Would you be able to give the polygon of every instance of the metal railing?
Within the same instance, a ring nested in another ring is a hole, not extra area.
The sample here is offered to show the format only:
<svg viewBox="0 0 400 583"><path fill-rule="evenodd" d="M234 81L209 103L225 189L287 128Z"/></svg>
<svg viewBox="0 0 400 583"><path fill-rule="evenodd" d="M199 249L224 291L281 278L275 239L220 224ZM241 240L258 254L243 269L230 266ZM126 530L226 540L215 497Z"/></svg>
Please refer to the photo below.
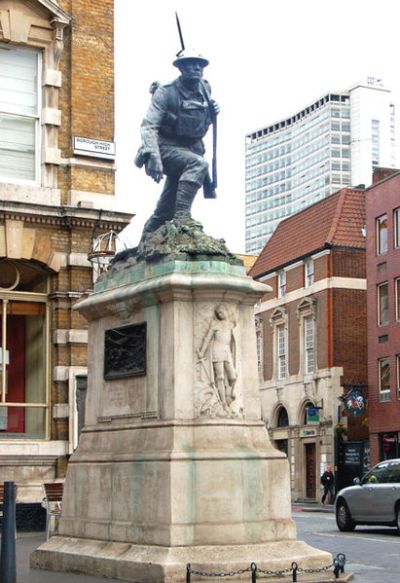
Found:
<svg viewBox="0 0 400 583"><path fill-rule="evenodd" d="M346 556L342 553L338 553L330 565L312 568L301 568L294 560L291 564L291 566L285 569L273 570L267 570L259 568L253 561L249 567L229 572L212 572L200 571L192 568L191 563L187 564L186 573L186 583L192 583L192 574L199 577L216 578L231 578L248 572L251 577L251 583L256 583L257 578L278 576L281 577L291 577L292 582L297 582L297 578L299 573L311 574L327 572L332 570L335 578L339 579L341 573L344 573L344 568L346 561Z"/></svg>

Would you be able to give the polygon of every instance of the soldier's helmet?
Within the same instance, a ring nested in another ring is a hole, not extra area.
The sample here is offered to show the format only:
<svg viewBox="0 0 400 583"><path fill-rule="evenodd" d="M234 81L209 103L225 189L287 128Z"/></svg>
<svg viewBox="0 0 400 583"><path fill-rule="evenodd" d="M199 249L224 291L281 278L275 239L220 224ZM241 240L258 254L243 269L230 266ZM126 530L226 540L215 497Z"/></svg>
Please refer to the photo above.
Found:
<svg viewBox="0 0 400 583"><path fill-rule="evenodd" d="M204 68L210 62L197 51L193 49L184 49L177 54L177 58L173 61L173 65L177 67L182 63L187 60L196 60L200 62Z"/></svg>

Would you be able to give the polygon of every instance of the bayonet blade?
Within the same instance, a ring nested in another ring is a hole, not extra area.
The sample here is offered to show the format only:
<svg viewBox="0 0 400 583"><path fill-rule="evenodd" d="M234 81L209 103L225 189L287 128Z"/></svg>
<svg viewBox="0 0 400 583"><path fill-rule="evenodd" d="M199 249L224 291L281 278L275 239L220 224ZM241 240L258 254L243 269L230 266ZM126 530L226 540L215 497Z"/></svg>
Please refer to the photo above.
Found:
<svg viewBox="0 0 400 583"><path fill-rule="evenodd" d="M179 19L178 14L179 13L175 12L176 16L176 21L179 35L181 47L181 52L180 50L177 54L177 57L184 49L185 51L185 46L182 33L181 27Z"/></svg>

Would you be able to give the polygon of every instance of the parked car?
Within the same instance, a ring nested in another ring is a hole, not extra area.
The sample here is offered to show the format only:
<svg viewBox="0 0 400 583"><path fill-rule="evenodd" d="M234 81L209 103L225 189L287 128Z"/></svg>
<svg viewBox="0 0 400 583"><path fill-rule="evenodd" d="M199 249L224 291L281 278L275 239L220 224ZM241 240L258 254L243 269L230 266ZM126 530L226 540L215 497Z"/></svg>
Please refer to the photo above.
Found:
<svg viewBox="0 0 400 583"><path fill-rule="evenodd" d="M343 489L338 492L335 503L336 522L340 531L352 531L358 525L377 525L396 526L400 534L400 459L393 459L380 462L360 479L354 478L354 485Z"/></svg>

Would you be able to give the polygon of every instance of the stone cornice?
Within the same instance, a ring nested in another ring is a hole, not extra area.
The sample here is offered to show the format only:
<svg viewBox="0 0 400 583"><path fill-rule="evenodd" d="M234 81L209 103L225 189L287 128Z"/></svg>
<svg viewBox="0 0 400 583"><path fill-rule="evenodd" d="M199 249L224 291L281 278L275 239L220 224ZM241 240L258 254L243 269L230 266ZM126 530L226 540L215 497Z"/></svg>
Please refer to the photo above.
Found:
<svg viewBox="0 0 400 583"><path fill-rule="evenodd" d="M101 219L100 216L100 210L94 209L62 206L58 207L46 205L6 201L0 201L0 221L9 220L19 220L25 223L55 226L82 227L92 228L96 225L97 229L112 229L119 233L128 224L133 215L128 213L113 211L101 211Z"/></svg>
<svg viewBox="0 0 400 583"><path fill-rule="evenodd" d="M53 16L52 20L56 22L64 25L68 25L72 19L72 17L64 11L51 0L37 0L37 2L47 9Z"/></svg>

